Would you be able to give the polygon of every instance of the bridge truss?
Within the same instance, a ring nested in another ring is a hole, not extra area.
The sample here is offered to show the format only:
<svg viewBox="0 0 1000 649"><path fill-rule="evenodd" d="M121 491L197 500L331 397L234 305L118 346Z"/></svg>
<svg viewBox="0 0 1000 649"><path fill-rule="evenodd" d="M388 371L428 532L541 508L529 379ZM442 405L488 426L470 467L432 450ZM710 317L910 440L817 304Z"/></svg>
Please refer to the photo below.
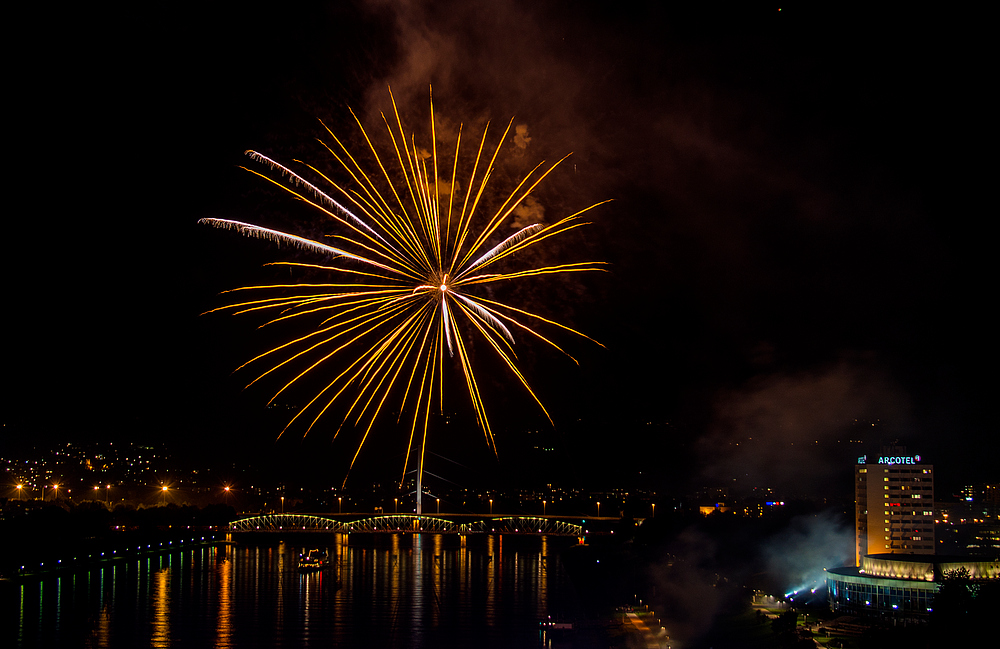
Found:
<svg viewBox="0 0 1000 649"><path fill-rule="evenodd" d="M491 518L461 523L440 517L405 514L382 515L348 521L321 516L302 514L268 514L239 519L230 523L230 532L288 532L363 533L420 532L469 534L521 534L571 536L581 537L586 533L583 526L556 519L542 517L512 516Z"/></svg>

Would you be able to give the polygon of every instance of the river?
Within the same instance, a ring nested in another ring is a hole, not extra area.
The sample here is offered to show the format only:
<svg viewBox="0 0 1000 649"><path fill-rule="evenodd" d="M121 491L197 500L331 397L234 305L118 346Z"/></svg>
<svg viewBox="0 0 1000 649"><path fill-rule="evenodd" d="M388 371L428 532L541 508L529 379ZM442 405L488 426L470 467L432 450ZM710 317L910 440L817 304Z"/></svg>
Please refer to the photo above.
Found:
<svg viewBox="0 0 1000 649"><path fill-rule="evenodd" d="M169 553L124 558L73 572L61 572L4 585L13 603L5 605L4 620L17 616L3 628L3 635L19 647L209 647L219 649L255 647L460 647L495 648L552 646L552 638L538 629L541 620L573 621L580 613L580 601L559 554L569 541L558 537L469 535L464 546L457 535L423 533L341 537L301 535L195 547ZM298 553L317 547L328 553L329 565L321 571L302 573L297 568ZM570 639L556 646L574 646Z"/></svg>

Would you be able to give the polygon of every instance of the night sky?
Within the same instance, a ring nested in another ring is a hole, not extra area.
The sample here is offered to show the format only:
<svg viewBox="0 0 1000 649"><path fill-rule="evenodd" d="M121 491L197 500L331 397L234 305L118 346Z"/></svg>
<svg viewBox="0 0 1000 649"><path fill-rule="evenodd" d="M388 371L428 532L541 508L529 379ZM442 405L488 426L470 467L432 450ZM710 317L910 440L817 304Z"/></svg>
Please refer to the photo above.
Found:
<svg viewBox="0 0 1000 649"><path fill-rule="evenodd" d="M4 440L164 440L207 452L270 455L287 414L264 409L268 391L245 391L232 370L266 344L252 319L198 315L224 302L217 293L264 277L263 263L289 258L286 250L195 224L203 216L236 219L312 234L308 218L288 198L240 168L250 147L279 159L325 160L319 119L357 143L349 107L373 125L391 86L403 113L416 128L426 124L428 84L440 118L479 128L486 119L527 125L531 162L574 154L537 194L548 220L609 198L591 217L592 224L549 250L550 262L606 260L610 272L534 283L515 296L604 342L604 349L568 336L560 338L581 366L527 341L522 356L528 376L556 420L552 430L524 391L497 372L487 372L487 406L497 419L500 463L486 455L482 435L470 426L436 451L501 475L530 472L534 481L631 482L666 488L706 484L765 485L812 496L835 491L855 456L897 438L936 465L944 485L998 479L993 412L997 362L991 197L985 196L992 146L986 119L986 50L976 16L879 10L839 3L745 4L740 8L669 9L650 1L614 10L599 2L412 2L311 3L303 9L167 5L128 16L88 13L18 19L35 43L7 82L15 109L8 189L7 281ZM531 457L537 440L556 449L546 470ZM344 457L321 431L309 453ZM456 428L469 416L467 398L453 389ZM401 455L368 456L367 466L401 465Z"/></svg>

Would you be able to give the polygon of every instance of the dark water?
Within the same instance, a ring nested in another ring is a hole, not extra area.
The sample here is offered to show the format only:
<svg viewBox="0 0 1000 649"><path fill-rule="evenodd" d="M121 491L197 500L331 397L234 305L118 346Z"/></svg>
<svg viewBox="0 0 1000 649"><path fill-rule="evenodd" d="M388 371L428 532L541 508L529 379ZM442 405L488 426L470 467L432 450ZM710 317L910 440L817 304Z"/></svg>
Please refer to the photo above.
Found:
<svg viewBox="0 0 1000 649"><path fill-rule="evenodd" d="M565 539L550 537L472 536L463 548L454 534L380 535L345 545L340 536L288 538L279 543L220 545L107 563L89 570L49 576L44 579L5 585L11 604L5 605L2 646L45 647L431 647L543 647L550 640L539 632L538 622L548 617L572 621L580 607L556 546L565 547ZM297 554L310 547L325 548L332 564L320 572L301 573L296 569Z"/></svg>

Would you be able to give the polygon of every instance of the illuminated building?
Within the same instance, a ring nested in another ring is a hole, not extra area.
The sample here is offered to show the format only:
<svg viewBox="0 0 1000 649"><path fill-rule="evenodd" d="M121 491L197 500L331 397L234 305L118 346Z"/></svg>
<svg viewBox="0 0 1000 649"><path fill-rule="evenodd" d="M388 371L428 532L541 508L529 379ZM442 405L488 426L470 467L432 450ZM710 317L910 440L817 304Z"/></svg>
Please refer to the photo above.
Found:
<svg viewBox="0 0 1000 649"><path fill-rule="evenodd" d="M912 555L935 554L934 525L934 482L933 465L925 463L919 455L907 455L904 447L887 447L878 457L859 456L855 469L855 484L856 566L861 566L863 557L870 554L903 554Z"/></svg>
<svg viewBox="0 0 1000 649"><path fill-rule="evenodd" d="M827 569L827 595L831 610L847 614L882 618L905 622L925 620L933 610L933 600L947 574L964 569L973 581L1000 580L1000 559L935 556L933 466L924 462L920 456L907 454L903 447L888 447L878 457L860 456L855 466L856 522L856 565Z"/></svg>
<svg viewBox="0 0 1000 649"><path fill-rule="evenodd" d="M954 557L889 554L863 556L860 568L851 566L827 570L827 584L828 600L831 610L846 614L885 618L922 620L933 611L933 600L945 576L951 571L965 569L973 581L1000 580L1000 560L987 561L965 557Z"/></svg>

